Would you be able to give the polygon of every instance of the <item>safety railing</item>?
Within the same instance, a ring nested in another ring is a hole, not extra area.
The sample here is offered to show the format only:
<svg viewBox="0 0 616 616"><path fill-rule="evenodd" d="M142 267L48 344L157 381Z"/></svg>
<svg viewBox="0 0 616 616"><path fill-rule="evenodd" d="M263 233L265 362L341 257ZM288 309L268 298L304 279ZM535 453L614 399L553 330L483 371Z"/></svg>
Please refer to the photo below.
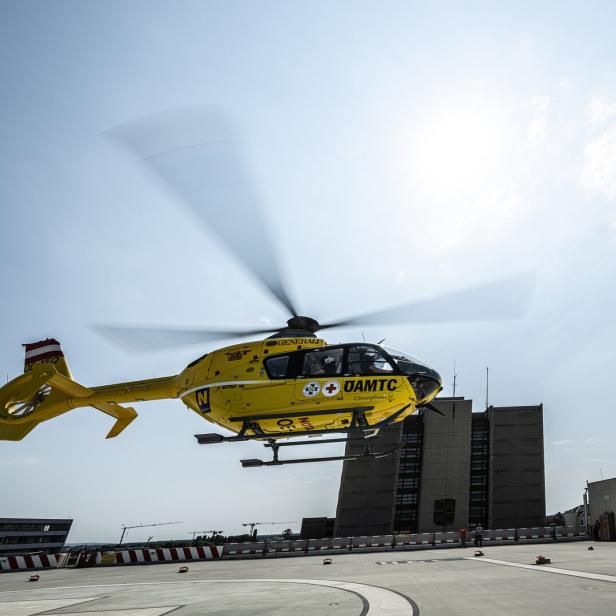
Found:
<svg viewBox="0 0 616 616"><path fill-rule="evenodd" d="M112 565L144 564L226 559L238 559L348 553L353 552L403 551L408 550L459 547L462 543L459 532L451 531L406 534L315 539L264 541L240 543L229 543L219 546L160 548L144 548L104 551L84 551L72 558L63 555L31 554L0 556L0 571L30 570L70 566L84 567ZM482 534L482 546L583 540L588 538L585 526L551 526L543 527L484 530ZM474 545L474 534L471 530L466 536L466 546Z"/></svg>

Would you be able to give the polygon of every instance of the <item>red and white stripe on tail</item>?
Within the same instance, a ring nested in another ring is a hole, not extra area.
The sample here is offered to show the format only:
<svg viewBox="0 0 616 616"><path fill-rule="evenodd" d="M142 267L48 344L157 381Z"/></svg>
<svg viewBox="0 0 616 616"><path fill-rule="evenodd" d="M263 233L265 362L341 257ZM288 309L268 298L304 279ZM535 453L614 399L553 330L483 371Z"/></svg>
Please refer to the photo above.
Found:
<svg viewBox="0 0 616 616"><path fill-rule="evenodd" d="M45 340L33 343L27 343L22 345L25 349L25 357L24 372L29 372L35 364L42 363L48 363L53 365L60 374L72 378L70 371L67 364L59 341L55 339L45 339Z"/></svg>

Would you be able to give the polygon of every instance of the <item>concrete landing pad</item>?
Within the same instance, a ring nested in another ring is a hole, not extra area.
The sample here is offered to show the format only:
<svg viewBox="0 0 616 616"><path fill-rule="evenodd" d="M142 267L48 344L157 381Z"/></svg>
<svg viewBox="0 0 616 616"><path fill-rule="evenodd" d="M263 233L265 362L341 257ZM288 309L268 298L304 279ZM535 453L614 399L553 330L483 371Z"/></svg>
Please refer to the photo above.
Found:
<svg viewBox="0 0 616 616"><path fill-rule="evenodd" d="M0 616L68 615L75 616L161 616L171 613L175 616L215 615L335 616L455 616L521 615L564 616L585 613L601 616L613 615L616 602L616 544L594 543L594 551L588 551L589 541L564 544L522 545L484 548L484 557L474 558L474 548L407 552L351 553L334 556L332 565L323 565L323 556L190 563L188 573L178 574L178 565L167 564L89 569L66 569L42 571L38 582L28 583L29 573L17 572L0 574ZM551 559L551 565L538 567L533 564L538 553Z"/></svg>

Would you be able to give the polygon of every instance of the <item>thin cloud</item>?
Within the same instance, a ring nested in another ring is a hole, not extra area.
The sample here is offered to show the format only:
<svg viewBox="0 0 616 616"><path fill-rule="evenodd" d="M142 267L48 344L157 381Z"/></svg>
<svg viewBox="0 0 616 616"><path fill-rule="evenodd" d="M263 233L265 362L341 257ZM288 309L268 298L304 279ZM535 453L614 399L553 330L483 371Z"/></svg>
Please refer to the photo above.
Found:
<svg viewBox="0 0 616 616"><path fill-rule="evenodd" d="M525 100L522 104L522 108L526 108L534 110L537 114L542 114L546 113L549 108L551 104L551 100L550 96L546 95L535 95Z"/></svg>
<svg viewBox="0 0 616 616"><path fill-rule="evenodd" d="M551 98L546 95L535 95L522 102L521 108L528 109L533 114L528 127L527 138L529 143L540 146L544 144L547 134L547 119L548 111L551 105Z"/></svg>
<svg viewBox="0 0 616 616"><path fill-rule="evenodd" d="M561 440L553 442L552 441L552 445L558 445L556 446L562 445L566 445L575 443L575 441L569 440Z"/></svg>
<svg viewBox="0 0 616 616"><path fill-rule="evenodd" d="M583 154L583 166L579 181L580 188L587 197L600 197L609 202L616 199L616 124L607 129L596 139L586 145Z"/></svg>
<svg viewBox="0 0 616 616"><path fill-rule="evenodd" d="M5 463L11 465L30 465L39 464L42 460L37 458L29 457L13 457L6 460L5 459Z"/></svg>
<svg viewBox="0 0 616 616"><path fill-rule="evenodd" d="M610 102L601 96L596 96L591 99L586 108L586 115L589 121L594 124L600 124L606 122L616 116L616 102Z"/></svg>

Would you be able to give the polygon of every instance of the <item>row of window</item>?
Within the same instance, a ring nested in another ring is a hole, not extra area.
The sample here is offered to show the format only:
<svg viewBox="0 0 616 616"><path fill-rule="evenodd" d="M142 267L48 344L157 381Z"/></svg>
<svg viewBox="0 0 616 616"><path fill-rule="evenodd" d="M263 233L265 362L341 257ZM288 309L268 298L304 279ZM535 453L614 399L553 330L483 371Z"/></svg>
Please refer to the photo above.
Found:
<svg viewBox="0 0 616 616"><path fill-rule="evenodd" d="M395 500L396 504L413 504L417 503L418 497L418 493L398 493Z"/></svg>
<svg viewBox="0 0 616 616"><path fill-rule="evenodd" d="M410 475L408 476L399 477L397 484L399 490L404 488L411 489L417 489L419 486L419 478L415 476Z"/></svg>
<svg viewBox="0 0 616 616"><path fill-rule="evenodd" d="M5 522L0 524L0 532L5 531L35 531L39 532L58 531L68 531L70 528L70 524L65 524L59 523L53 524L45 523L47 524L35 523L14 523L16 522L9 523Z"/></svg>
<svg viewBox="0 0 616 616"><path fill-rule="evenodd" d="M400 373L397 368L379 347L367 344L359 344L313 350L299 351L283 355L272 356L263 362L270 378L277 379L304 377L324 377L344 374L363 375L385 374Z"/></svg>
<svg viewBox="0 0 616 616"><path fill-rule="evenodd" d="M22 536L0 537L0 545L24 544L49 543L61 543L63 542L56 537L43 536L40 535L36 536Z"/></svg>

